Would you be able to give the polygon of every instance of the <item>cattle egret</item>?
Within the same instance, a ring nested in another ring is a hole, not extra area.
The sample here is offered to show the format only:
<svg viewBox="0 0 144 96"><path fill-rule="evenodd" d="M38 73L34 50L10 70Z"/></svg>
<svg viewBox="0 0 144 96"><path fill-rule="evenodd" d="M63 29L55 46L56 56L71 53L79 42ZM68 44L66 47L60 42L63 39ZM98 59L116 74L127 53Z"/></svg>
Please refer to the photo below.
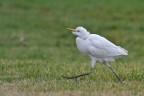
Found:
<svg viewBox="0 0 144 96"><path fill-rule="evenodd" d="M92 73L92 70L94 66L96 63L97 62L98 62L105 65L109 68L110 68L113 73L122 84L122 82L121 77L120 79L116 72L109 64L109 62L113 61L117 58L125 55L128 55L128 51L123 48L122 48L119 46L117 46L105 38L99 35L95 34L90 34L90 32L88 32L85 28L81 27L77 27L76 29L66 28L71 31L72 31L73 34L77 36L76 40L76 44L79 51L84 55L85 55L89 56L91 60L91 64L90 71L86 73L76 76L69 76L71 77L63 76L63 77L67 79L74 79L78 78L82 76L88 75Z"/></svg>

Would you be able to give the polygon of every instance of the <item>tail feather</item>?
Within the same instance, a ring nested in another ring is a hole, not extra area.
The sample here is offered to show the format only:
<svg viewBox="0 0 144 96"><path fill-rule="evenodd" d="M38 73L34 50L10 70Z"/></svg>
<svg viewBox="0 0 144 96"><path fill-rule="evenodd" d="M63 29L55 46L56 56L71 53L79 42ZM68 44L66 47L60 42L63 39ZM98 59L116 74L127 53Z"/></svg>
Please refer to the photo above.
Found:
<svg viewBox="0 0 144 96"><path fill-rule="evenodd" d="M128 51L125 49L119 46L116 47L118 47L121 54L124 55L128 55Z"/></svg>

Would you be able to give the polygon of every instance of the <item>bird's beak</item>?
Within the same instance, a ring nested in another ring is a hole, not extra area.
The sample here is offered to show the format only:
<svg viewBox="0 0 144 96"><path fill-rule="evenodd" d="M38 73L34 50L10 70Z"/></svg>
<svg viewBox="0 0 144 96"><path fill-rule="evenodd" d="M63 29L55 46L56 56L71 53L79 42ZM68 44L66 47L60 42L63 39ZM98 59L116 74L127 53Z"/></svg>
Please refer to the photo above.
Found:
<svg viewBox="0 0 144 96"><path fill-rule="evenodd" d="M76 30L71 28L66 28L66 29L71 31L74 32Z"/></svg>

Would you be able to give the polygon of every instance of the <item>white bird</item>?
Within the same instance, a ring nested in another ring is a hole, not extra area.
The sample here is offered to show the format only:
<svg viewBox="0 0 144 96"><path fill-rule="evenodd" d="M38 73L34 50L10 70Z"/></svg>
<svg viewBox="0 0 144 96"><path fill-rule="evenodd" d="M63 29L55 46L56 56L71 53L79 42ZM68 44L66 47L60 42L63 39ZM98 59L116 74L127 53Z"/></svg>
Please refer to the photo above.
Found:
<svg viewBox="0 0 144 96"><path fill-rule="evenodd" d="M76 44L79 51L84 55L86 55L90 57L91 61L91 65L90 72L82 74L81 75L68 77L64 76L63 77L67 79L75 79L82 76L88 75L92 73L92 69L96 63L97 62L101 63L105 65L109 68L111 69L111 70L120 82L122 83L122 81L118 76L114 69L109 65L109 62L113 61L117 58L124 55L128 55L128 51L123 48L122 48L119 46L117 46L105 38L99 35L95 34L90 34L90 32L88 32L85 28L81 27L77 27L76 29L66 28L71 31L72 31L73 34L77 36L76 40Z"/></svg>

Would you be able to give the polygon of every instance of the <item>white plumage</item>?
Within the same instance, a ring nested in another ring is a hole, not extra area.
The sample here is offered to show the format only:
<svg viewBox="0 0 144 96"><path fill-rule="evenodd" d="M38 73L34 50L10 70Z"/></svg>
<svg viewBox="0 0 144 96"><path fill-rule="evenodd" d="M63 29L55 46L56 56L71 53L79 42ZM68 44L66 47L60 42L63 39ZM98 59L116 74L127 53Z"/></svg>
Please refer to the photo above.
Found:
<svg viewBox="0 0 144 96"><path fill-rule="evenodd" d="M76 44L79 51L84 55L88 55L90 57L91 61L91 69L93 68L97 61L101 63L106 65L113 71L116 76L117 76L116 72L112 69L111 68L111 66L107 63L113 61L118 57L125 55L128 55L128 51L123 48L122 48L119 46L117 46L105 38L99 35L95 34L90 34L90 32L88 32L85 28L81 27L77 27L76 29L66 28L70 30L71 30L73 34L77 36L76 40ZM122 82L120 79L120 78L116 77L121 81Z"/></svg>
<svg viewBox="0 0 144 96"><path fill-rule="evenodd" d="M103 37L96 34L90 34L87 30L82 27L77 27L74 31L73 29L73 34L79 37L76 38L76 44L78 49L82 54L87 55L91 58L91 60L97 61L101 63L106 62L114 61L114 59L120 56L124 55L128 55L128 51L123 48L122 48L119 46L117 46L109 41ZM92 65L94 65L93 63Z"/></svg>

